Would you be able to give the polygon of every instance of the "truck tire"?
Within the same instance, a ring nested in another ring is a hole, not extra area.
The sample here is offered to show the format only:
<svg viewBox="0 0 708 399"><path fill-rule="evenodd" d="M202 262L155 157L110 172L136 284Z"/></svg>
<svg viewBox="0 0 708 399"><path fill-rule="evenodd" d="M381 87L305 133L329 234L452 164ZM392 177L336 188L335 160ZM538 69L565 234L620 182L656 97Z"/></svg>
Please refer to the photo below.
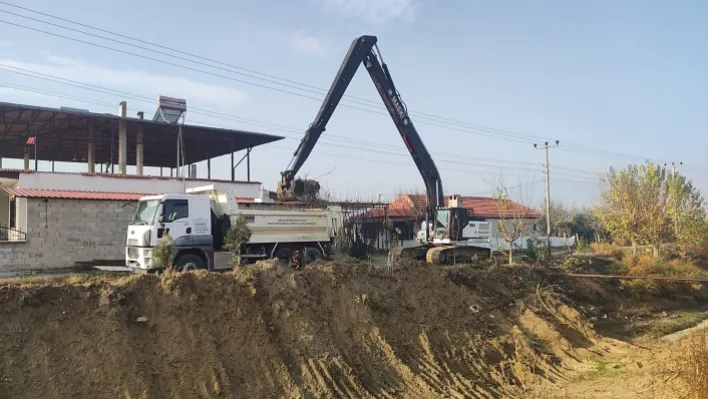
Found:
<svg viewBox="0 0 708 399"><path fill-rule="evenodd" d="M185 254L181 255L176 259L174 269L181 272L186 271L204 269L206 265L201 257L195 254Z"/></svg>
<svg viewBox="0 0 708 399"><path fill-rule="evenodd" d="M307 265L316 261L321 260L323 259L323 255L319 248L313 247L306 247L304 250L304 255L303 264Z"/></svg>
<svg viewBox="0 0 708 399"><path fill-rule="evenodd" d="M279 247L275 252L273 257L278 260L280 264L289 268L293 266L293 250L289 248L285 247Z"/></svg>

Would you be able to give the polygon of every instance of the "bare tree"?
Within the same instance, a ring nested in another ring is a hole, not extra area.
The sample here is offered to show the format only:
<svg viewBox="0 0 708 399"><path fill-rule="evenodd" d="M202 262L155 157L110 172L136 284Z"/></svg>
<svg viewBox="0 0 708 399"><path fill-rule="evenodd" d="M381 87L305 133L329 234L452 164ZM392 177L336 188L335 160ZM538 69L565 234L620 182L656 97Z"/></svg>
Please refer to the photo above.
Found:
<svg viewBox="0 0 708 399"><path fill-rule="evenodd" d="M501 178L493 190L493 196L499 220L497 224L497 232L499 236L508 246L508 263L513 265L513 257L514 243L525 235L530 233L528 225L531 220L537 219L538 215L535 211L523 204L525 202L522 198L521 190L519 190L519 200L513 201L509 194L509 190ZM522 188L523 184L516 186Z"/></svg>
<svg viewBox="0 0 708 399"><path fill-rule="evenodd" d="M391 216L396 216L397 213L407 216L409 210L414 219L412 229L413 238L416 235L421 225L422 221L424 221L427 207L426 200L426 195L424 191L418 188L412 188L414 189L399 190L395 198L391 203Z"/></svg>

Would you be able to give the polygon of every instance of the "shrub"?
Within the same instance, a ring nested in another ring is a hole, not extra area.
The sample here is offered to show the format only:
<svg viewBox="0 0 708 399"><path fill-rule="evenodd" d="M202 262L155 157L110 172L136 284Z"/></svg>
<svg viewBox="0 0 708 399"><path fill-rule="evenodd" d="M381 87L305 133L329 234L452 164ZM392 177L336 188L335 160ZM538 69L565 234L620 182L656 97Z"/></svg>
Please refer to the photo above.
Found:
<svg viewBox="0 0 708 399"><path fill-rule="evenodd" d="M224 241L224 247L228 250L233 252L234 256L234 266L237 266L241 264L241 255L244 245L250 238L252 234L247 222L243 215L239 214L234 224L229 228Z"/></svg>
<svg viewBox="0 0 708 399"><path fill-rule="evenodd" d="M539 249L536 245L536 243L534 239L530 238L528 239L527 240L527 245L525 249L524 248L524 253L529 260L529 261L534 262L538 261L540 257Z"/></svg>
<svg viewBox="0 0 708 399"><path fill-rule="evenodd" d="M564 270L570 273L576 273L582 270L583 266L583 263L579 258L572 256L565 259L561 266Z"/></svg>
<svg viewBox="0 0 708 399"><path fill-rule="evenodd" d="M614 243L600 242L592 243L590 245L592 252L598 255L609 256L613 257L619 260L623 259L624 253L620 247Z"/></svg>
<svg viewBox="0 0 708 399"><path fill-rule="evenodd" d="M667 362L663 362L664 376L661 377L664 381L675 380L674 388L679 397L692 398L708 398L708 333L704 331L692 334L681 342L679 350L672 351L673 357Z"/></svg>
<svg viewBox="0 0 708 399"><path fill-rule="evenodd" d="M690 261L678 259L667 261L648 255L626 256L621 263L623 273L630 276L653 276L683 278L707 278L708 273ZM621 282L623 286L639 298L657 296L690 299L695 299L703 286L689 282L682 282L655 280L633 280Z"/></svg>
<svg viewBox="0 0 708 399"><path fill-rule="evenodd" d="M153 265L158 267L171 268L172 266L173 244L171 236L169 234L165 233L155 247L153 253Z"/></svg>
<svg viewBox="0 0 708 399"><path fill-rule="evenodd" d="M586 240L581 237L580 239L579 237L577 244L577 249L576 247L577 252L590 252L591 250L590 246L587 240Z"/></svg>

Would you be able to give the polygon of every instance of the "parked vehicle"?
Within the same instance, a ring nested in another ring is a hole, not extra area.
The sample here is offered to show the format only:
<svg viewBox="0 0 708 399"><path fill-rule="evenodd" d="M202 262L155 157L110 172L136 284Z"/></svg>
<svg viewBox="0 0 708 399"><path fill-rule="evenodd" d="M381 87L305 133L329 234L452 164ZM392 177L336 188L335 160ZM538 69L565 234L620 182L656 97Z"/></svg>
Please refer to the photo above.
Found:
<svg viewBox="0 0 708 399"><path fill-rule="evenodd" d="M224 250L224 240L229 229L239 215L243 215L252 234L245 246L245 251L241 257L247 261L275 258L287 263L299 260L304 264L331 256L335 237L342 225L342 210L338 205L319 208L287 206L280 206L276 204L257 204L247 207L240 207L233 196L216 190L211 186L186 190L185 194L166 194L144 197L140 199L126 236L126 266L135 270L146 271L163 268L153 262L155 247L166 233L173 241L173 267L178 270L206 269L210 271L233 268L233 257L231 252Z"/></svg>

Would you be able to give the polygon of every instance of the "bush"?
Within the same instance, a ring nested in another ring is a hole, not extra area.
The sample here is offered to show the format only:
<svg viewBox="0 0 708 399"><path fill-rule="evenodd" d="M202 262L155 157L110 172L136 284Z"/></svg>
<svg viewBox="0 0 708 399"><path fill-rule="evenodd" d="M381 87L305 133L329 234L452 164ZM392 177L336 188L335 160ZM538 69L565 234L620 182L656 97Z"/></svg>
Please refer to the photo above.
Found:
<svg viewBox="0 0 708 399"><path fill-rule="evenodd" d="M664 376L661 377L664 381L675 380L674 388L679 397L690 398L708 398L708 333L703 331L694 334L688 337L681 342L679 350L672 351L673 355L669 362L663 362Z"/></svg>
<svg viewBox="0 0 708 399"><path fill-rule="evenodd" d="M576 273L582 271L583 267L583 263L579 258L572 256L565 259L561 266L564 270L570 273Z"/></svg>
<svg viewBox="0 0 708 399"><path fill-rule="evenodd" d="M615 243L599 242L591 243L590 245L592 252L598 255L609 256L613 257L619 260L623 258L624 254L623 250Z"/></svg>
<svg viewBox="0 0 708 399"><path fill-rule="evenodd" d="M642 255L638 256L626 256L622 261L623 270L627 275L634 276L657 276L683 278L703 278L708 276L707 272L688 260L679 259L675 259L667 261L648 255Z"/></svg>
<svg viewBox="0 0 708 399"><path fill-rule="evenodd" d="M708 273L690 261L678 259L667 261L648 255L639 256L628 256L623 259L621 266L623 274L631 276L653 276L683 278L708 278ZM696 298L702 288L701 284L688 282L682 282L655 280L631 280L622 282L622 285L638 298L663 297L683 298L691 300Z"/></svg>
<svg viewBox="0 0 708 399"><path fill-rule="evenodd" d="M173 244L171 236L165 232L161 239L155 247L153 253L153 265L158 267L171 268L172 266Z"/></svg>
<svg viewBox="0 0 708 399"><path fill-rule="evenodd" d="M541 254L540 253L539 249L536 245L536 243L534 239L530 238L528 239L527 240L527 245L524 251L525 256L532 262L537 262L539 259Z"/></svg>
<svg viewBox="0 0 708 399"><path fill-rule="evenodd" d="M241 264L241 255L244 245L250 238L252 233L245 218L240 213L234 224L229 228L224 241L224 247L228 250L233 252L234 256L234 266L237 266Z"/></svg>
<svg viewBox="0 0 708 399"><path fill-rule="evenodd" d="M582 253L591 251L591 248L587 240L586 240L581 237L581 238L578 239L576 251Z"/></svg>

